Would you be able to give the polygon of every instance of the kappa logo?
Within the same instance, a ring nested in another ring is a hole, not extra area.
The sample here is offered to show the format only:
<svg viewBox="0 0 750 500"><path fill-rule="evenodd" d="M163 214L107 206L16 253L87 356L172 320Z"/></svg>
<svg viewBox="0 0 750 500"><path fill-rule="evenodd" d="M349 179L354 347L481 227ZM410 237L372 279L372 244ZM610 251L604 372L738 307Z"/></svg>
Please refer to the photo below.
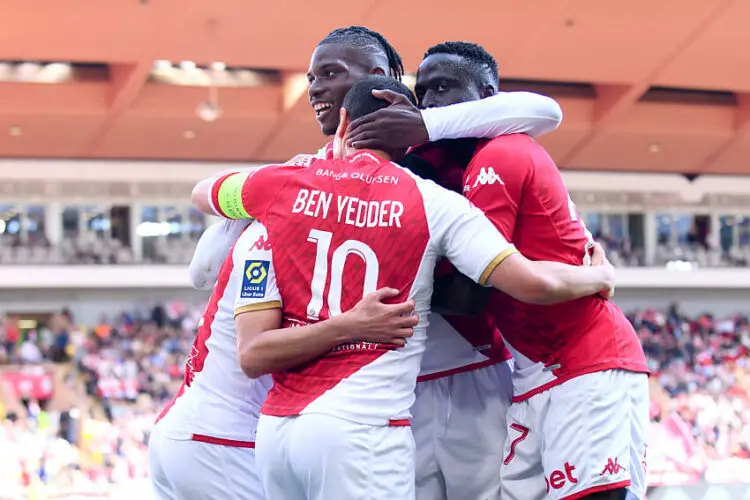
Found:
<svg viewBox="0 0 750 500"><path fill-rule="evenodd" d="M266 239L264 235L261 235L250 248L250 250L258 250L267 251L271 250L271 243Z"/></svg>
<svg viewBox="0 0 750 500"><path fill-rule="evenodd" d="M615 457L613 461L612 457L608 459L608 462L600 474L601 477L606 474L611 475L616 475L623 471L627 470L618 463L618 457Z"/></svg>
<svg viewBox="0 0 750 500"><path fill-rule="evenodd" d="M481 184L482 185L489 185L497 183L504 185L504 183L500 176L495 172L493 167L482 167L479 174L476 179L474 185L471 187L476 187Z"/></svg>

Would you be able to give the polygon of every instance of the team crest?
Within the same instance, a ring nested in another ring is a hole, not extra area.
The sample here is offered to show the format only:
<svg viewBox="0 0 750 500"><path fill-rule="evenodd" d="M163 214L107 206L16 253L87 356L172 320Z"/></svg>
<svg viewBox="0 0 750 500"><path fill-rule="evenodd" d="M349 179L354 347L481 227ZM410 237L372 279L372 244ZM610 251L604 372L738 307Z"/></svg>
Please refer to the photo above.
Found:
<svg viewBox="0 0 750 500"><path fill-rule="evenodd" d="M245 263L240 295L241 298L247 298L256 299L265 297L269 268L270 270L270 261L248 260Z"/></svg>

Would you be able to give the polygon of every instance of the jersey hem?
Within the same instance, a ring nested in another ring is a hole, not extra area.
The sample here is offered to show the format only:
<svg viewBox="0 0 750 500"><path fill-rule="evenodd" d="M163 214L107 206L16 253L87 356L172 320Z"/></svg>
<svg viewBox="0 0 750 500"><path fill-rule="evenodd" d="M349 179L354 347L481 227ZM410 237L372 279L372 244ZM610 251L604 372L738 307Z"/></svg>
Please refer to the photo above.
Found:
<svg viewBox="0 0 750 500"><path fill-rule="evenodd" d="M244 313L253 312L264 310L277 309L281 308L281 302L277 300L275 301L271 301L259 303L250 304L239 307L234 310L234 316L235 318L239 315Z"/></svg>
<svg viewBox="0 0 750 500"><path fill-rule="evenodd" d="M484 368L505 362L511 357L504 360L491 359L447 370L444 370L428 374L418 376L417 383L443 378Z"/></svg>
<svg viewBox="0 0 750 500"><path fill-rule="evenodd" d="M483 272L480 277L478 283L483 286L486 285L488 280L492 273L496 268L499 265L511 255L520 252L512 245L498 255L488 264Z"/></svg>
<svg viewBox="0 0 750 500"><path fill-rule="evenodd" d="M255 441L245 441L221 438L199 434L192 434L191 440L193 441L224 446L242 448L255 448Z"/></svg>
<svg viewBox="0 0 750 500"><path fill-rule="evenodd" d="M616 489L625 488L629 487L631 484L631 480L625 480L616 483L594 486L573 494L560 498L560 500L578 500L583 498L592 494Z"/></svg>
<svg viewBox="0 0 750 500"><path fill-rule="evenodd" d="M518 395L514 395L512 402L516 403L524 401L536 395L570 380L587 374L611 370L619 370L636 373L642 373L646 375L650 373L648 367L642 363L616 363L609 362L581 369L567 373L551 381Z"/></svg>
<svg viewBox="0 0 750 500"><path fill-rule="evenodd" d="M260 414L268 416L282 418L287 418L310 414L318 414L331 416L359 424L375 426L388 426L393 427L410 426L411 416L378 417L374 416L369 417L334 411L295 411L284 408L272 407L267 407L264 405L261 409Z"/></svg>

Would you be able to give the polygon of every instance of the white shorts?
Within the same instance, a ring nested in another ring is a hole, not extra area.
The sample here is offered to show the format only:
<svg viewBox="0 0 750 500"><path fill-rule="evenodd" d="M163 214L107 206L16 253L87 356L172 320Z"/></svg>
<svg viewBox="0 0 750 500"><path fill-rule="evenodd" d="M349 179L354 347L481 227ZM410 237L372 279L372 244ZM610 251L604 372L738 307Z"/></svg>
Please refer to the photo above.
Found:
<svg viewBox="0 0 750 500"><path fill-rule="evenodd" d="M500 470L503 459L503 447L507 433L505 415L512 398L511 361L471 371L417 383L416 399L412 409L412 425L416 447L416 495L418 500L433 500L498 499L500 490Z"/></svg>
<svg viewBox="0 0 750 500"><path fill-rule="evenodd" d="M259 475L255 466L255 450L251 448L233 447L188 440L176 440L163 436L157 425L152 432L149 442L150 475L157 500L223 500L228 498L242 500L265 500Z"/></svg>
<svg viewBox="0 0 750 500"><path fill-rule="evenodd" d="M514 403L507 414L508 436L506 441L504 465L501 471L503 500L576 499L598 492L622 488L627 488L637 499L642 499L646 490L646 453L649 416L648 375L618 370L590 373L572 379L519 403Z"/></svg>
<svg viewBox="0 0 750 500"><path fill-rule="evenodd" d="M414 440L409 426L393 427L361 424L322 414L306 414L295 417L276 417L261 415L256 439L257 461L264 488L269 499L276 500L414 500Z"/></svg>

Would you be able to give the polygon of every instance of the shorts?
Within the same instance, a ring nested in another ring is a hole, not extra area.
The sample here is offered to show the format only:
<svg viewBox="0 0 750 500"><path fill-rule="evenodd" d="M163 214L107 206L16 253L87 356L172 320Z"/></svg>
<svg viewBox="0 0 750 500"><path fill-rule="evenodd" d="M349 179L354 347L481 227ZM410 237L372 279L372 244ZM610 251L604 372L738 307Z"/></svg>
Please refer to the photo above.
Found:
<svg viewBox="0 0 750 500"><path fill-rule="evenodd" d="M482 500L499 498L500 486L500 470L503 459L503 447L507 433L505 415L512 398L511 361L418 383L416 390L416 399L411 411L413 416L412 425L416 447L416 496L418 500Z"/></svg>
<svg viewBox="0 0 750 500"><path fill-rule="evenodd" d="M255 450L251 448L236 447L212 444L189 440L176 440L163 436L157 425L152 432L149 442L149 457L151 478L156 500L223 500L228 498L242 500L266 500L255 464Z"/></svg>
<svg viewBox="0 0 750 500"><path fill-rule="evenodd" d="M532 500L548 498L556 500L572 500L603 491L626 488L638 499L642 499L646 490L646 453L649 418L649 401L648 378L647 374L613 370L579 376L513 405L507 413L508 435L505 447L505 458L501 472L503 500Z"/></svg>
<svg viewBox="0 0 750 500"><path fill-rule="evenodd" d="M324 414L305 414L294 417L277 417L261 415L256 439L257 461L263 485L269 499L278 500L414 500L414 440L409 426L376 426L357 423Z"/></svg>

